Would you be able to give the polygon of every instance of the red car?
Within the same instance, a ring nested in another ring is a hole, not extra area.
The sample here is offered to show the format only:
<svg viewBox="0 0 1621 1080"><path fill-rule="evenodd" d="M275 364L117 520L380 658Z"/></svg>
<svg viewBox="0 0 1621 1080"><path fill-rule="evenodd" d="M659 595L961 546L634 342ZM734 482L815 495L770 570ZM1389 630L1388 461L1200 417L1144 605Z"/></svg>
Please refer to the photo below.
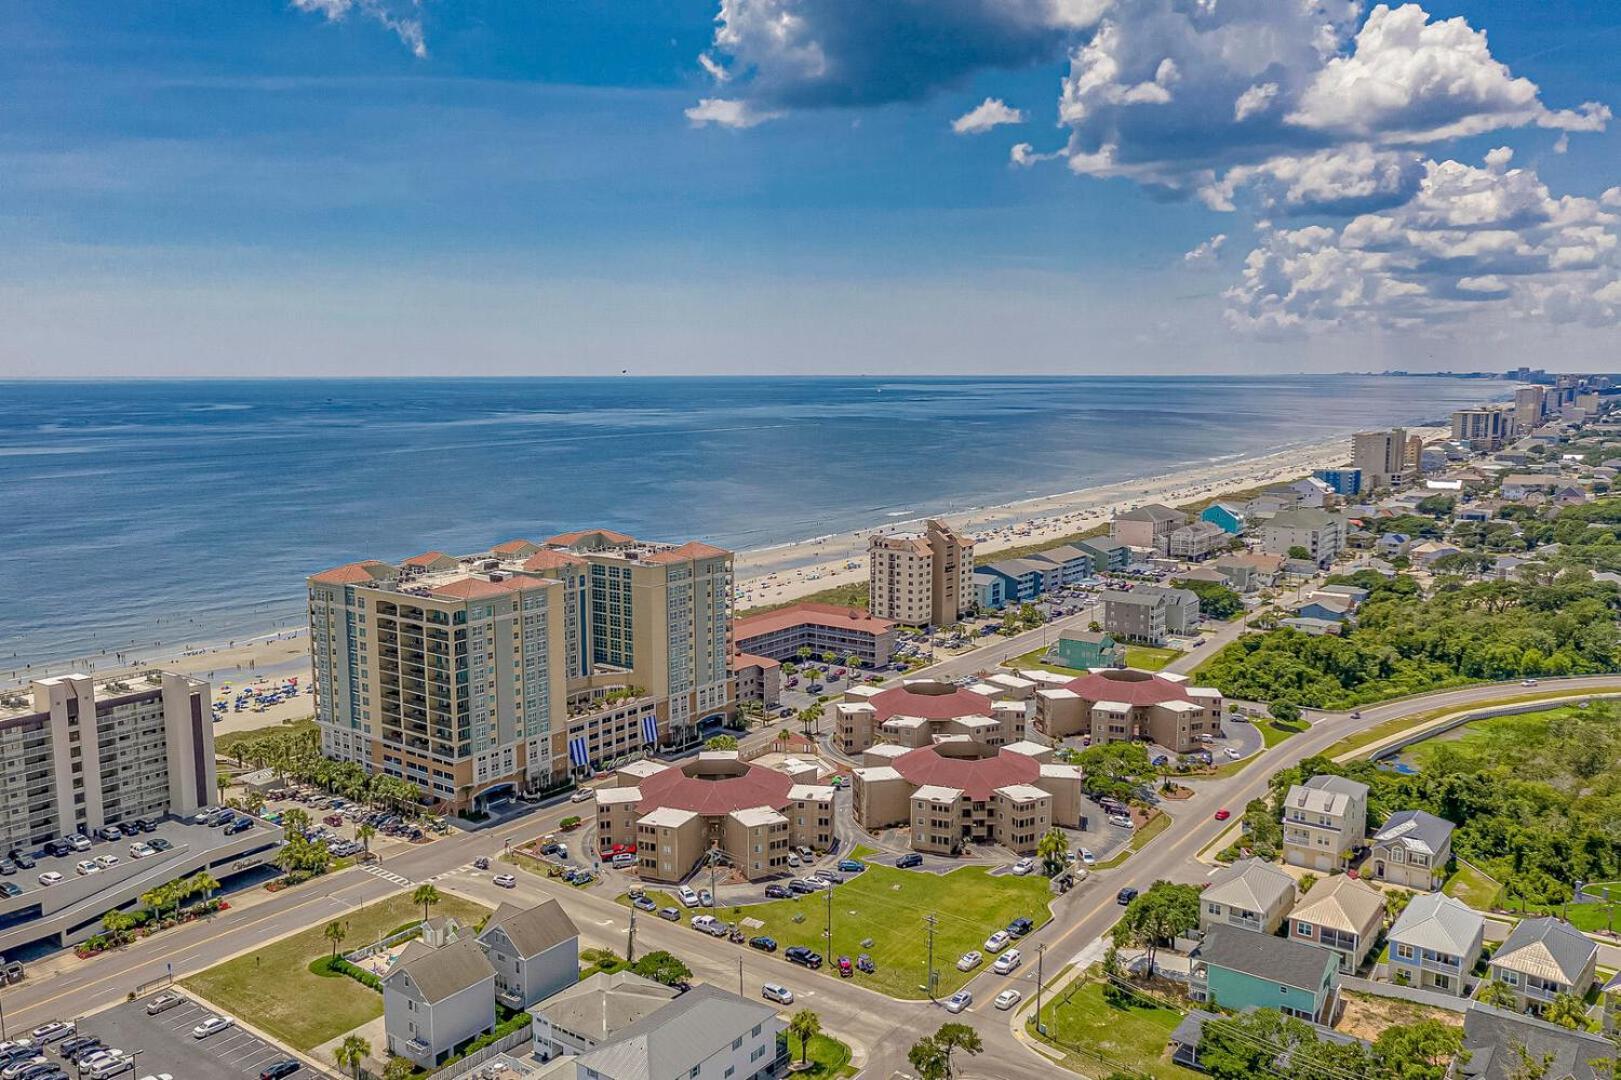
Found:
<svg viewBox="0 0 1621 1080"><path fill-rule="evenodd" d="M851 977L853 973L853 968L851 960L846 956L839 956L837 964L840 977Z"/></svg>
<svg viewBox="0 0 1621 1080"><path fill-rule="evenodd" d="M1230 815L1229 809L1221 808L1214 814L1215 820L1222 821L1229 819Z"/></svg>

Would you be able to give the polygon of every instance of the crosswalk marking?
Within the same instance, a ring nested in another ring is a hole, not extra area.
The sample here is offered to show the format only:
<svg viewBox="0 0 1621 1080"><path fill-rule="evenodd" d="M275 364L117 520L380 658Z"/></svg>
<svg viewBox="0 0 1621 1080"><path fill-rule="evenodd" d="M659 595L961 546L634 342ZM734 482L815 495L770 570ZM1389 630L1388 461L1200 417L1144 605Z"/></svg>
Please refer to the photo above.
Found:
<svg viewBox="0 0 1621 1080"><path fill-rule="evenodd" d="M401 875L374 864L361 867L364 871L386 881L406 888L414 883L411 880Z"/></svg>

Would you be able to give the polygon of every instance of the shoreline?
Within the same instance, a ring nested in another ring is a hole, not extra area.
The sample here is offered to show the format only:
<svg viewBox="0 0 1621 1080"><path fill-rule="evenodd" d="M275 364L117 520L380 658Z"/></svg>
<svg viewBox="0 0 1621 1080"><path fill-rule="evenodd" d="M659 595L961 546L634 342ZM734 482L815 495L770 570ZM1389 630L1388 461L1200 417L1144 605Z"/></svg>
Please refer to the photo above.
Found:
<svg viewBox="0 0 1621 1080"><path fill-rule="evenodd" d="M918 514L853 530L737 552L734 567L736 607L741 610L790 602L828 588L865 582L867 541L871 535L913 531L931 516L976 539L976 556L1043 543L1106 524L1114 513L1145 502L1184 503L1291 480L1345 462L1347 435L1285 447L1258 454L1192 464L1165 472L946 514ZM179 649L157 643L113 653L0 670L0 688L25 687L30 680L80 671L101 679L158 668L235 684L295 675L310 678L304 626L273 628L238 640L185 642ZM1446 433L1439 427L1412 427L1408 431L1431 439ZM277 722L268 714L261 714L266 724Z"/></svg>

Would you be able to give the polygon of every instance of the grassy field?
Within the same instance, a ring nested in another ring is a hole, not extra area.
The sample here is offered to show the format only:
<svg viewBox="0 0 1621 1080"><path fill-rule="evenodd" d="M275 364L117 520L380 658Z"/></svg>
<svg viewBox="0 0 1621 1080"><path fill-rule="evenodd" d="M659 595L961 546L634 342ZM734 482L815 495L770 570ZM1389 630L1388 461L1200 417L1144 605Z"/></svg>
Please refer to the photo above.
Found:
<svg viewBox="0 0 1621 1080"><path fill-rule="evenodd" d="M1567 689L1509 696L1476 702L1462 706L1452 706L1395 718L1380 723L1364 731L1336 742L1322 752L1325 757L1336 758L1344 757L1384 740L1454 714L1499 706L1551 700L1562 698L1589 697L1596 699L1604 695L1596 693L1587 694Z"/></svg>
<svg viewBox="0 0 1621 1080"><path fill-rule="evenodd" d="M1022 670L1037 669L1065 675L1080 676L1088 673L1083 670L1047 663L1042 660L1049 647L1044 646L1002 662L1001 666L1012 669Z"/></svg>
<svg viewBox="0 0 1621 1080"><path fill-rule="evenodd" d="M311 717L288 723L280 723L219 735L215 741L216 753L229 757L231 746L269 734L296 734L315 730L315 720Z"/></svg>
<svg viewBox="0 0 1621 1080"><path fill-rule="evenodd" d="M1086 978L1071 984L1056 1002L1044 1006L1042 1019L1047 1027L1046 1036L1036 1036L1033 1022L1026 1030L1055 1048L1067 1051L1069 1068L1088 1076L1104 1076L1117 1071L1164 1080L1193 1080L1201 1074L1171 1063L1166 1052L1169 1036L1183 1018L1177 1010L1134 999L1130 1005L1115 1005L1104 998L1101 983Z"/></svg>
<svg viewBox="0 0 1621 1080"><path fill-rule="evenodd" d="M1176 649L1145 646L1130 645L1126 646L1126 662L1129 667L1152 671L1159 671L1182 654Z"/></svg>
<svg viewBox="0 0 1621 1080"><path fill-rule="evenodd" d="M1502 886L1484 873L1467 864L1460 862L1456 871L1443 887L1444 893L1479 911L1489 911Z"/></svg>
<svg viewBox="0 0 1621 1080"><path fill-rule="evenodd" d="M852 1054L848 1045L825 1034L819 1034L811 1038L807 1058L810 1064L809 1068L793 1075L812 1080L836 1080L855 1075L856 1071L850 1064ZM796 1063L801 1060L801 1039L789 1032L787 1039L790 1060Z"/></svg>
<svg viewBox="0 0 1621 1080"><path fill-rule="evenodd" d="M793 599L736 611L736 617L744 617L763 613L806 602L812 602L864 609L868 607L870 586L868 580L835 586Z"/></svg>
<svg viewBox="0 0 1621 1080"><path fill-rule="evenodd" d="M1259 729L1263 739L1264 747L1268 749L1284 741L1293 735L1309 730L1309 725L1304 723L1296 725L1281 724L1275 721L1265 720L1257 720L1254 725Z"/></svg>
<svg viewBox="0 0 1621 1080"><path fill-rule="evenodd" d="M323 937L324 923L223 963L182 981L182 985L297 1049L307 1051L382 1014L382 996L345 976L317 976L308 970L309 961L331 954L331 944ZM420 918L421 910L404 892L348 914L342 920L349 932L341 948L350 950L378 939L414 917ZM432 909L433 915L452 915L465 924L477 923L488 914L487 908L443 893L441 902Z"/></svg>
<svg viewBox="0 0 1621 1080"><path fill-rule="evenodd" d="M873 864L831 891L832 948L824 937L829 910L826 892L760 904L715 909L714 914L725 921L758 920L762 926L744 926L749 936L765 935L776 939L780 950L797 945L809 946L829 960L822 973L837 979L833 958L869 953L878 969L873 975L857 975L862 984L896 998L922 999L928 951L925 917L935 914L934 957L938 977L936 995L949 995L975 974L956 971L956 960L968 950L981 949L985 938L1018 917L1029 917L1038 927L1049 921L1050 884L1044 876L990 875L984 867L963 867L942 875ZM684 924L700 911L687 911L666 893L648 889L648 894L660 907L673 906L682 911Z"/></svg>

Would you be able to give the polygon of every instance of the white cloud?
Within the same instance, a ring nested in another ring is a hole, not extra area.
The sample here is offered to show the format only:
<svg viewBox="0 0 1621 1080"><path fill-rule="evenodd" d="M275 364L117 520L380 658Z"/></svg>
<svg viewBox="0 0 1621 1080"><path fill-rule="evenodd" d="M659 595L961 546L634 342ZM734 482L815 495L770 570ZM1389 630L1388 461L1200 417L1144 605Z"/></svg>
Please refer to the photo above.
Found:
<svg viewBox="0 0 1621 1080"><path fill-rule="evenodd" d="M1262 113L1268 110L1279 93L1279 85L1274 81L1250 86L1236 99L1234 107L1234 120L1240 123L1251 117Z"/></svg>
<svg viewBox="0 0 1621 1080"><path fill-rule="evenodd" d="M700 64L711 78L717 83L722 84L728 82L730 78L730 72L707 52L699 55L698 59Z"/></svg>
<svg viewBox="0 0 1621 1080"><path fill-rule="evenodd" d="M1008 106L1002 99L987 97L981 104L953 121L952 130L958 134L980 134L991 130L997 126L1023 123L1026 115L1019 109Z"/></svg>
<svg viewBox="0 0 1621 1080"><path fill-rule="evenodd" d="M423 26L419 12L420 0L291 0L293 8L303 12L321 14L328 22L340 22L353 12L381 23L391 31L420 59L428 56Z"/></svg>
<svg viewBox="0 0 1621 1080"><path fill-rule="evenodd" d="M1064 156L1064 152L1060 150L1046 153L1037 153L1029 142L1022 142L1014 145L1010 151L1010 164L1019 167L1029 167L1038 163L1059 158Z"/></svg>
<svg viewBox="0 0 1621 1080"><path fill-rule="evenodd" d="M1227 239L1226 234L1217 234L1202 242L1183 255L1184 264L1193 267L1207 267L1216 263L1219 253Z"/></svg>
<svg viewBox="0 0 1621 1080"><path fill-rule="evenodd" d="M737 129L751 128L779 116L777 112L757 110L746 101L737 99L706 98L700 100L698 104L684 110L684 114L694 126L713 125Z"/></svg>

